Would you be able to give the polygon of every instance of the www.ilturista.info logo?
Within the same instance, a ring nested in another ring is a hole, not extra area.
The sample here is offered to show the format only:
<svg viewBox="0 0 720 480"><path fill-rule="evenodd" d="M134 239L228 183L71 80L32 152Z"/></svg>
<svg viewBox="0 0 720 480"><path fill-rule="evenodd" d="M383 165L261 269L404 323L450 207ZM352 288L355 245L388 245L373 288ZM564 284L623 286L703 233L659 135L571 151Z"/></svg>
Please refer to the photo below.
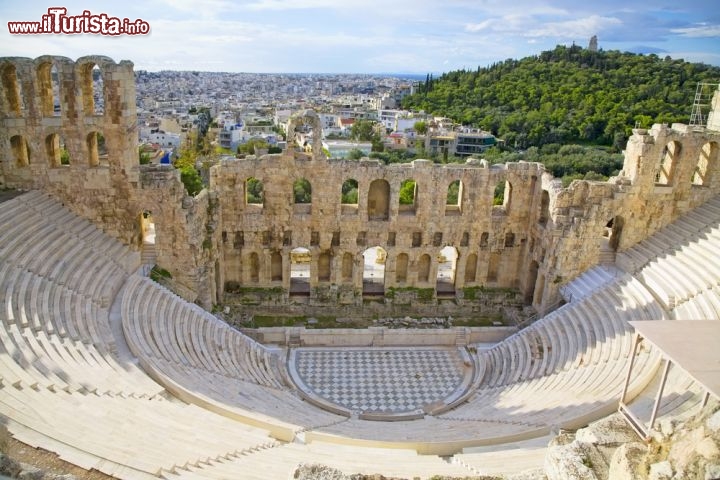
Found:
<svg viewBox="0 0 720 480"><path fill-rule="evenodd" d="M47 9L47 14L43 15L41 21L19 21L7 22L9 34L92 34L109 35L144 35L150 33L150 24L140 19L131 21L127 18L122 19L110 16L104 13L98 14L93 14L88 10L84 10L81 15L69 16L65 7L52 7Z"/></svg>

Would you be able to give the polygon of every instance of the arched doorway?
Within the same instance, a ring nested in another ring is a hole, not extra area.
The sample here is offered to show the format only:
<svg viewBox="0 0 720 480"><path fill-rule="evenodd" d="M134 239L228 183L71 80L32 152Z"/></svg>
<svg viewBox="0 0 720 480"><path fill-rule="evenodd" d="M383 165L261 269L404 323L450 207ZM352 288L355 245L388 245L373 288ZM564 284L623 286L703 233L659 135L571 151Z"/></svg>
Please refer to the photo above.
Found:
<svg viewBox="0 0 720 480"><path fill-rule="evenodd" d="M385 264L387 256L387 252L380 245L366 249L363 253L363 295L384 295L385 271Z"/></svg>
<svg viewBox="0 0 720 480"><path fill-rule="evenodd" d="M290 295L296 295L309 296L310 292L310 274L311 254L309 248L298 247L291 250L290 255Z"/></svg>
<svg viewBox="0 0 720 480"><path fill-rule="evenodd" d="M139 216L139 221L141 248L141 263L144 265L155 265L157 256L156 249L156 231L152 211L148 210L144 210Z"/></svg>
<svg viewBox="0 0 720 480"><path fill-rule="evenodd" d="M438 265L436 281L436 288L438 293L444 293L455 294L455 277L458 255L457 248L450 246L446 246L440 250L438 257Z"/></svg>

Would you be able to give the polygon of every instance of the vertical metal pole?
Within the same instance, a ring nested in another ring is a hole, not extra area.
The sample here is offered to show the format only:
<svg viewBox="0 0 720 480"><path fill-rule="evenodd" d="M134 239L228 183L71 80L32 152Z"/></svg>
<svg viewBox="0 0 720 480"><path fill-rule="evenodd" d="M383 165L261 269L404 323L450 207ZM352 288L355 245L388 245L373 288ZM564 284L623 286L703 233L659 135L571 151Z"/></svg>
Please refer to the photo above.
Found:
<svg viewBox="0 0 720 480"><path fill-rule="evenodd" d="M648 428L649 433L653 428L662 398L662 396L666 382L671 363L670 359L666 359L665 364L662 375L661 381L653 409Z"/></svg>
<svg viewBox="0 0 720 480"><path fill-rule="evenodd" d="M632 351L622 392L620 400L620 404L624 404L626 400L626 397L630 381L632 371L635 359L637 352L641 339L640 334L636 332L634 336L633 343Z"/></svg>

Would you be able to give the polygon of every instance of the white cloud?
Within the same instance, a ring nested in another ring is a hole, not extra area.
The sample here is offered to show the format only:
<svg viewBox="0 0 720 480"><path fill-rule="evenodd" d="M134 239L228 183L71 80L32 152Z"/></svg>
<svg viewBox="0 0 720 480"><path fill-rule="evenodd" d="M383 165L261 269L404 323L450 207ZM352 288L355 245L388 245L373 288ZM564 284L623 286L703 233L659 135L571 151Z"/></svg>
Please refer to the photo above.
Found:
<svg viewBox="0 0 720 480"><path fill-rule="evenodd" d="M488 19L479 23L473 24L468 24L465 26L465 30L471 32L479 32L491 29L493 25L497 20L493 19Z"/></svg>
<svg viewBox="0 0 720 480"><path fill-rule="evenodd" d="M584 38L603 31L609 28L620 27L623 23L620 19L613 17L603 17L596 15L592 16L559 22L549 22L538 28L531 29L524 35L531 37L550 37L564 39L572 39L580 37Z"/></svg>
<svg viewBox="0 0 720 480"><path fill-rule="evenodd" d="M699 25L692 27L673 29L671 31L682 36L688 37L697 38L720 37L720 25L699 24Z"/></svg>

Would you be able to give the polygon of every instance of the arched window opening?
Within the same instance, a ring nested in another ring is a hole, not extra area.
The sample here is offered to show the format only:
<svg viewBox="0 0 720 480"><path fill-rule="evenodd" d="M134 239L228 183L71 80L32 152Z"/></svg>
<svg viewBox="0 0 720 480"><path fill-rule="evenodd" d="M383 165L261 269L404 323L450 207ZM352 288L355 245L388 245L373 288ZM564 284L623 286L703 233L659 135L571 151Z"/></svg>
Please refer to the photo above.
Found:
<svg viewBox="0 0 720 480"><path fill-rule="evenodd" d="M331 277L331 256L329 252L324 252L319 255L318 260L318 280L322 282L326 282L330 281Z"/></svg>
<svg viewBox="0 0 720 480"><path fill-rule="evenodd" d="M431 260L429 254L424 254L419 258L418 265L418 281L425 283L429 282L430 268L430 264Z"/></svg>
<svg viewBox="0 0 720 480"><path fill-rule="evenodd" d="M6 112L19 116L24 109L24 105L20 83L18 80L16 68L13 64L7 64L2 69L0 74L5 100L5 104Z"/></svg>
<svg viewBox="0 0 720 480"><path fill-rule="evenodd" d="M496 186L494 192L493 205L498 207L502 207L504 211L508 212L510 209L512 197L512 190L513 188L511 183L507 181L500 181Z"/></svg>
<svg viewBox="0 0 720 480"><path fill-rule="evenodd" d="M358 205L358 184L357 180L353 179L349 179L342 183L341 192L341 204L348 205Z"/></svg>
<svg viewBox="0 0 720 480"><path fill-rule="evenodd" d="M66 144L58 134L51 134L46 137L45 142L46 152L48 159L49 166L52 168L57 168L64 165L70 165L71 161L70 154Z"/></svg>
<svg viewBox="0 0 720 480"><path fill-rule="evenodd" d="M19 135L11 136L10 142L12 151L16 166L19 167L25 167L29 165L30 154L30 150L28 144L26 140L23 136Z"/></svg>
<svg viewBox="0 0 720 480"><path fill-rule="evenodd" d="M88 165L91 167L99 166L101 157L107 158L107 153L104 136L98 132L90 132L86 139L86 144L88 155Z"/></svg>
<svg viewBox="0 0 720 480"><path fill-rule="evenodd" d="M370 183L368 194L368 204L367 208L368 212L368 220L383 221L389 219L390 189L389 183L385 180L377 179Z"/></svg>
<svg viewBox="0 0 720 480"><path fill-rule="evenodd" d="M282 255L278 252L273 252L271 256L271 281L283 281L283 268Z"/></svg>
<svg viewBox="0 0 720 480"><path fill-rule="evenodd" d="M549 207L550 201L549 194L547 190L542 190L541 197L541 201L539 219L539 224L545 226L549 218Z"/></svg>
<svg viewBox="0 0 720 480"><path fill-rule="evenodd" d="M673 181L674 170L678 160L681 148L680 142L675 141L670 141L665 147L662 152L655 178L655 183L658 185L671 185Z"/></svg>
<svg viewBox="0 0 720 480"><path fill-rule="evenodd" d="M309 249L304 247L296 247L290 251L290 295L298 295L309 296L310 292L310 274L311 254Z"/></svg>
<svg viewBox="0 0 720 480"><path fill-rule="evenodd" d="M440 251L438 257L438 265L436 283L436 289L438 293L455 293L455 278L458 255L457 248L450 246L445 246Z"/></svg>
<svg viewBox="0 0 720 480"><path fill-rule="evenodd" d="M412 179L406 179L400 184L399 199L399 213L412 215L416 213L417 186L416 182Z"/></svg>
<svg viewBox="0 0 720 480"><path fill-rule="evenodd" d="M718 149L718 144L715 142L708 142L703 145L695 169L692 180L693 185L709 185L709 179L708 175L710 166L717 163Z"/></svg>
<svg viewBox="0 0 720 480"><path fill-rule="evenodd" d="M58 70L55 64L50 62L46 62L38 66L37 72L38 80L40 103L41 114L46 117L55 116L59 116L61 113L60 88L60 80Z"/></svg>
<svg viewBox="0 0 720 480"><path fill-rule="evenodd" d="M466 261L465 274L464 280L465 284L470 284L475 282L477 274L477 264L478 258L476 254L472 253L468 257Z"/></svg>
<svg viewBox="0 0 720 480"><path fill-rule="evenodd" d="M404 253L400 253L397 257L396 262L396 282L401 283L407 281L408 257L408 255Z"/></svg>
<svg viewBox="0 0 720 480"><path fill-rule="evenodd" d="M293 183L293 193L294 203L299 204L310 204L312 200L312 188L310 183L306 178L302 178L297 180Z"/></svg>
<svg viewBox="0 0 720 480"><path fill-rule="evenodd" d="M358 182L354 179L348 179L343 182L341 189L341 214L357 214L358 208Z"/></svg>
<svg viewBox="0 0 720 480"><path fill-rule="evenodd" d="M385 266L387 255L386 250L379 246L367 248L363 253L363 295L384 295L385 273Z"/></svg>
<svg viewBox="0 0 720 480"><path fill-rule="evenodd" d="M353 273L353 256L349 253L345 253L342 258L342 266L341 270L342 280L346 282L352 281Z"/></svg>
<svg viewBox="0 0 720 480"><path fill-rule="evenodd" d="M307 214L311 213L312 189L310 182L304 178L300 178L293 183L293 191L294 213L299 214Z"/></svg>
<svg viewBox="0 0 720 480"><path fill-rule="evenodd" d="M89 63L82 66L80 72L81 79L82 103L85 115L103 115L105 106L104 91L104 82L102 73L98 66L93 63Z"/></svg>
<svg viewBox="0 0 720 480"><path fill-rule="evenodd" d="M261 181L254 177L249 177L245 183L245 197L246 205L258 205L262 206L264 202L264 187Z"/></svg>
<svg viewBox="0 0 720 480"><path fill-rule="evenodd" d="M446 198L445 215L457 215L461 214L462 210L463 185L460 180L456 180L449 184L447 191Z"/></svg>

